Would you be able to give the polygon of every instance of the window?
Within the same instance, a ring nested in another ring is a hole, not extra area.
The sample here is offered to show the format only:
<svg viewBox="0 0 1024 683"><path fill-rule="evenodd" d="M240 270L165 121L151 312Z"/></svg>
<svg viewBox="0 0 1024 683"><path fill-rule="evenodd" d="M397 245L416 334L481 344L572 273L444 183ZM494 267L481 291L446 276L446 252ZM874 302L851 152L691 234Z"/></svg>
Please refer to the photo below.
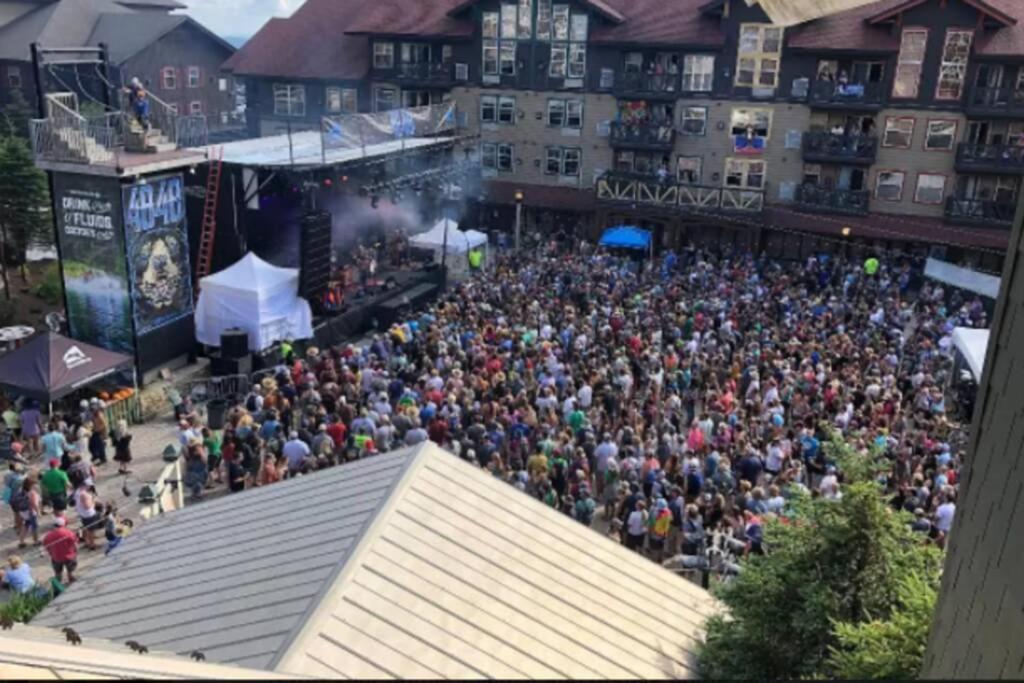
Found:
<svg viewBox="0 0 1024 683"><path fill-rule="evenodd" d="M546 162L545 173L551 175L558 175L570 177L579 177L580 171L581 150L577 148L549 147L546 150Z"/></svg>
<svg viewBox="0 0 1024 683"><path fill-rule="evenodd" d="M481 123L497 123L497 96L481 96L480 100L481 103L480 118Z"/></svg>
<svg viewBox="0 0 1024 683"><path fill-rule="evenodd" d="M201 85L201 71L199 66L189 66L187 69L187 88L199 88Z"/></svg>
<svg viewBox="0 0 1024 683"><path fill-rule="evenodd" d="M916 98L919 92L921 72L926 50L928 31L924 29L904 29L902 33L901 42L893 88L893 98Z"/></svg>
<svg viewBox="0 0 1024 683"><path fill-rule="evenodd" d="M957 121L953 120L928 120L924 145L925 151L949 151L953 149L955 141L957 129Z"/></svg>
<svg viewBox="0 0 1024 683"><path fill-rule="evenodd" d="M782 46L783 28L764 24L741 24L735 84L742 87L761 88L773 88L777 87Z"/></svg>
<svg viewBox="0 0 1024 683"><path fill-rule="evenodd" d="M924 204L940 204L944 202L946 177L940 174L923 173L919 173L917 177L917 185L915 191L914 202Z"/></svg>
<svg viewBox="0 0 1024 683"><path fill-rule="evenodd" d="M915 119L911 118L901 118L887 117L886 120L882 143L882 147L888 147L906 149L910 149L915 123Z"/></svg>
<svg viewBox="0 0 1024 683"><path fill-rule="evenodd" d="M628 74L640 74L643 70L643 56L641 52L626 52L624 60L624 71Z"/></svg>
<svg viewBox="0 0 1024 683"><path fill-rule="evenodd" d="M620 150L616 152L615 161L615 169L619 171L629 172L633 172L634 168L634 152L630 150Z"/></svg>
<svg viewBox="0 0 1024 683"><path fill-rule="evenodd" d="M189 107L190 114L195 115L201 115L203 112L203 106L201 101L191 101Z"/></svg>
<svg viewBox="0 0 1024 683"><path fill-rule="evenodd" d="M328 113L340 113L342 108L341 97L341 89L336 87L326 87L325 108Z"/></svg>
<svg viewBox="0 0 1024 683"><path fill-rule="evenodd" d="M741 108L732 110L731 121L731 132L734 142L734 150L739 153L750 154L757 154L763 151L770 134L771 120L771 111L766 109L752 109Z"/></svg>
<svg viewBox="0 0 1024 683"><path fill-rule="evenodd" d="M700 185L701 179L702 157L695 157L679 156L677 160L677 171L676 169L677 182L688 185Z"/></svg>
<svg viewBox="0 0 1024 683"><path fill-rule="evenodd" d="M381 112L388 111L396 108L397 102L397 89L386 87L377 87L374 92L374 112Z"/></svg>
<svg viewBox="0 0 1024 683"><path fill-rule="evenodd" d="M498 98L497 115L497 119L499 123L514 125L516 116L516 101L514 97L507 97L503 96Z"/></svg>
<svg viewBox="0 0 1024 683"><path fill-rule="evenodd" d="M7 76L8 86L11 88L22 88L22 81L20 67L12 65L7 66Z"/></svg>
<svg viewBox="0 0 1024 683"><path fill-rule="evenodd" d="M532 36L532 25L533 17L532 0L519 0L518 5L518 31L517 36L521 39L530 39Z"/></svg>
<svg viewBox="0 0 1024 683"><path fill-rule="evenodd" d="M819 164L804 164L802 182L806 184L819 185L821 184L822 170L822 166Z"/></svg>
<svg viewBox="0 0 1024 683"><path fill-rule="evenodd" d="M274 84L273 88L274 100L274 111L275 115L284 116L305 116L305 87L300 85L278 84Z"/></svg>
<svg viewBox="0 0 1024 683"><path fill-rule="evenodd" d="M358 111L358 93L357 89L351 88L342 88L340 91L340 112L348 114L355 113Z"/></svg>
<svg viewBox="0 0 1024 683"><path fill-rule="evenodd" d="M712 91L715 57L706 55L685 55L683 66L683 75L682 90L694 92L708 92Z"/></svg>
<svg viewBox="0 0 1024 683"><path fill-rule="evenodd" d="M516 5L510 4L503 4L500 12L483 12L482 17L483 51L483 74L487 76L516 75L516 43L515 39L517 34L516 17Z"/></svg>
<svg viewBox="0 0 1024 683"><path fill-rule="evenodd" d="M584 14L571 14L569 5L553 5L552 36L551 54L549 65L549 77L556 78L582 79L585 75L586 69L586 42L588 34L588 17Z"/></svg>
<svg viewBox="0 0 1024 683"><path fill-rule="evenodd" d="M876 188L875 195L876 199L884 201L899 202L902 197L903 187L905 175L904 171L879 171L876 180Z"/></svg>
<svg viewBox="0 0 1024 683"><path fill-rule="evenodd" d="M401 62L404 64L424 64L431 62L431 48L429 44L417 43L401 43Z"/></svg>
<svg viewBox="0 0 1024 683"><path fill-rule="evenodd" d="M175 67L164 67L161 71L161 82L163 90L174 90L177 86L177 75Z"/></svg>
<svg viewBox="0 0 1024 683"><path fill-rule="evenodd" d="M497 147L497 170L504 172L511 172L513 163L513 149L512 145L506 144L499 144Z"/></svg>
<svg viewBox="0 0 1024 683"><path fill-rule="evenodd" d="M577 128L582 128L583 104L582 100L573 100L551 99L548 102L548 125L554 127Z"/></svg>
<svg viewBox="0 0 1024 683"><path fill-rule="evenodd" d="M225 111L220 111L219 118L221 125L227 125L229 122L229 112Z"/></svg>
<svg viewBox="0 0 1024 683"><path fill-rule="evenodd" d="M756 160L739 159L727 158L725 169L725 187L758 190L763 189L766 164L762 161Z"/></svg>
<svg viewBox="0 0 1024 683"><path fill-rule="evenodd" d="M374 46L373 65L375 69L390 69L394 67L394 44L389 42L374 42Z"/></svg>
<svg viewBox="0 0 1024 683"><path fill-rule="evenodd" d="M402 108L408 108L424 107L430 105L430 92L427 90L403 90L401 94L402 104Z"/></svg>
<svg viewBox="0 0 1024 683"><path fill-rule="evenodd" d="M481 147L481 167L486 171L511 172L513 164L513 146L508 144L483 143Z"/></svg>
<svg viewBox="0 0 1024 683"><path fill-rule="evenodd" d="M441 56L441 60L442 64L450 65L453 61L453 50L452 45L448 44L444 44L442 47Z"/></svg>
<svg viewBox="0 0 1024 683"><path fill-rule="evenodd" d="M538 40L551 40L552 18L552 0L537 0L537 5L536 28L535 33Z"/></svg>
<svg viewBox="0 0 1024 683"><path fill-rule="evenodd" d="M682 111L682 116L681 131L683 135L696 136L702 136L706 134L707 114L707 107L684 107Z"/></svg>
<svg viewBox="0 0 1024 683"><path fill-rule="evenodd" d="M228 80L225 78L218 78L218 90L225 93L228 89Z"/></svg>
<svg viewBox="0 0 1024 683"><path fill-rule="evenodd" d="M948 29L946 33L942 56L939 71L939 76L935 98L939 100L960 100L962 93L973 34L971 30Z"/></svg>

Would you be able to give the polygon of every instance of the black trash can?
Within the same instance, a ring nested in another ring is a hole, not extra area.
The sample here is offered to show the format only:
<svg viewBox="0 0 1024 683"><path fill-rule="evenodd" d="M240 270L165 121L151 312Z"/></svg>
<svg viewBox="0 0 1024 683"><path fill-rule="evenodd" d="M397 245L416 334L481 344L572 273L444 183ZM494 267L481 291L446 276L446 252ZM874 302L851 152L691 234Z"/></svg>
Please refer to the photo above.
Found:
<svg viewBox="0 0 1024 683"><path fill-rule="evenodd" d="M212 399L207 404L207 426L212 430L221 430L224 428L228 405L227 401L223 399Z"/></svg>

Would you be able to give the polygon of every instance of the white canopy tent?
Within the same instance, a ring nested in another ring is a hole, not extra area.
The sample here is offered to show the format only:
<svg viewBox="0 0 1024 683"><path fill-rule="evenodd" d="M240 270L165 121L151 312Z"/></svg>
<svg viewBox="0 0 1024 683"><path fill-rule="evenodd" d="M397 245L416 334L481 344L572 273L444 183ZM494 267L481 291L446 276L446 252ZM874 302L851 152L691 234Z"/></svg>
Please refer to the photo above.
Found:
<svg viewBox="0 0 1024 683"><path fill-rule="evenodd" d="M438 222L429 230L414 236L409 240L412 246L433 251L435 263L441 263L443 250L447 252L446 264L448 268L450 279L464 279L470 275L468 252L476 247L484 252L484 268L488 262L488 242L486 234L473 230L460 232L455 221L445 218ZM445 249L445 231L447 227L447 246Z"/></svg>
<svg viewBox="0 0 1024 683"><path fill-rule="evenodd" d="M959 327L953 329L952 338L955 347L964 358L976 381L980 382L983 370L990 334L990 330Z"/></svg>
<svg viewBox="0 0 1024 683"><path fill-rule="evenodd" d="M312 337L312 313L308 302L298 296L299 270L276 267L250 253L230 267L202 279L200 285L200 295L195 314L197 341L210 346L219 347L221 333L228 328L239 328L248 331L250 351L261 351L286 338L301 339Z"/></svg>

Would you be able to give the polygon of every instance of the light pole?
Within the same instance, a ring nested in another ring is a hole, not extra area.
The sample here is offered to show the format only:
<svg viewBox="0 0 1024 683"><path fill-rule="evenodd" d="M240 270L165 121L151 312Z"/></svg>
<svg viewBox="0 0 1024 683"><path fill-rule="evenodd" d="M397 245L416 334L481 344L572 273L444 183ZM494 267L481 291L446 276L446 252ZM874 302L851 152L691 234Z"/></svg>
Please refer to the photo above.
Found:
<svg viewBox="0 0 1024 683"><path fill-rule="evenodd" d="M514 196L516 204L515 232L514 234L515 248L517 252L520 251L521 244L520 240L522 213L522 204L524 197L524 193L520 190L516 190Z"/></svg>

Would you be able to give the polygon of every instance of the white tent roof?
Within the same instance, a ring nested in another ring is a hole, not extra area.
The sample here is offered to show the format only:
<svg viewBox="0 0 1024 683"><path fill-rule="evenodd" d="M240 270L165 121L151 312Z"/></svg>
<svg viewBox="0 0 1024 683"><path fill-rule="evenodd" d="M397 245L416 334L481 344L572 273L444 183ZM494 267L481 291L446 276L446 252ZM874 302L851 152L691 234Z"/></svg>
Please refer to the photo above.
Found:
<svg viewBox="0 0 1024 683"><path fill-rule="evenodd" d="M447 251L460 253L466 252L473 248L487 243L487 236L479 231L471 230L464 232L459 232L457 222L446 218L438 222L428 231L412 237L410 241L415 246L431 248L444 246L446 223L448 232L447 241Z"/></svg>
<svg viewBox="0 0 1024 683"><path fill-rule="evenodd" d="M273 289L292 280L298 280L298 270L278 267L264 261L251 252L234 264L227 268L201 279L202 288L211 285L240 290L257 292Z"/></svg>
<svg viewBox="0 0 1024 683"><path fill-rule="evenodd" d="M965 358L975 379L980 382L982 375L990 333L988 329L980 329L957 327L953 331L952 338L955 346Z"/></svg>

